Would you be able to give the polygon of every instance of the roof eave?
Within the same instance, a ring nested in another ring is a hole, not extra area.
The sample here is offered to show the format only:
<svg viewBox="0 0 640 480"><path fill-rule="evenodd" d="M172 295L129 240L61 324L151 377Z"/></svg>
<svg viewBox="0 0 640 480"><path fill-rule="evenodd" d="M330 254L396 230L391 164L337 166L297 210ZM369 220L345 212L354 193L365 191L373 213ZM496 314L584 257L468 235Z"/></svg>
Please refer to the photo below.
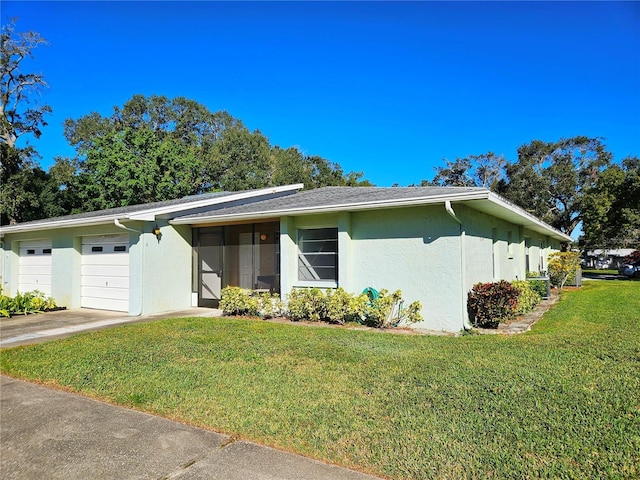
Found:
<svg viewBox="0 0 640 480"><path fill-rule="evenodd" d="M114 220L122 220L155 221L158 215L164 215L209 206L268 195L290 192L302 189L304 184L296 184L266 188L221 196L182 204L156 208L125 214L99 215L80 218L68 219L61 218L53 221L45 219L40 221L23 225L19 224L6 226L0 226L0 235L25 232L77 227L112 224Z"/></svg>
<svg viewBox="0 0 640 480"><path fill-rule="evenodd" d="M348 203L342 204L308 207L290 208L237 214L219 215L215 214L197 217L178 217L170 221L171 224L188 224L219 223L225 221L240 221L255 218L308 215L344 211L358 211L382 208L395 208L442 203L446 201L458 201L484 199L488 198L488 189L479 191L423 197L418 197L407 199L387 200L368 202Z"/></svg>

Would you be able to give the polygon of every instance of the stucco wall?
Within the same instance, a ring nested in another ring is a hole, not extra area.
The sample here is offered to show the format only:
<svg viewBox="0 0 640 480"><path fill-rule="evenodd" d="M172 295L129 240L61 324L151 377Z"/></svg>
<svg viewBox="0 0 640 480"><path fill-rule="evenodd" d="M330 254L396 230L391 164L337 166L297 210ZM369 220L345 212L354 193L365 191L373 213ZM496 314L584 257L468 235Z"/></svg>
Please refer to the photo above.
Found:
<svg viewBox="0 0 640 480"><path fill-rule="evenodd" d="M142 313L146 314L190 308L191 303L192 233L190 226L182 225L170 226L166 222L158 221L161 233L159 242L152 233L144 235L144 263L143 300L144 306Z"/></svg>
<svg viewBox="0 0 640 480"><path fill-rule="evenodd" d="M158 222L162 232L161 242L157 241L151 231L154 225L148 222L127 222L126 226L134 230L144 230L144 234L110 225L45 230L34 233L18 233L5 235L3 254L4 259L3 290L10 295L15 295L18 283L19 257L19 242L27 240L52 239L52 296L58 305L70 308L79 308L81 299L80 279L81 275L81 240L83 236L118 234L128 233L130 242L129 257L130 286L129 291L129 314L134 315L154 313L164 311L188 308L191 303L191 229L187 226L172 227L162 222Z"/></svg>
<svg viewBox="0 0 640 480"><path fill-rule="evenodd" d="M462 221L462 226L447 213L443 204L436 205L281 218L282 293L285 297L292 287L310 286L297 278L297 228L338 227L338 280L337 285L352 293L360 292L367 287L392 291L400 289L407 303L417 300L422 303L424 321L413 327L456 332L463 328L467 317L466 306L467 294L475 283L525 278L525 239L532 244L529 249L531 262L537 267L541 253L546 267L549 252L559 247L559 243L525 228L488 215L461 204L454 204L455 215ZM545 248L539 249L542 241Z"/></svg>

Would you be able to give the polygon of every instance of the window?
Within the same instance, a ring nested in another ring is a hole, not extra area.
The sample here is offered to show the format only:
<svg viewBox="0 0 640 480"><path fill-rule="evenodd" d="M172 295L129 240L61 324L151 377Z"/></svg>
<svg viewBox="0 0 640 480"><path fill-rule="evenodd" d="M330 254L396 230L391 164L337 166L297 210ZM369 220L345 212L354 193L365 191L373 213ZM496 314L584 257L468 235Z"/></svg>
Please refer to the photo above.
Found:
<svg viewBox="0 0 640 480"><path fill-rule="evenodd" d="M513 238L512 231L508 231L507 234L508 254L508 258L512 259L514 257L513 250Z"/></svg>
<svg viewBox="0 0 640 480"><path fill-rule="evenodd" d="M114 246L114 252L126 252L126 246Z"/></svg>
<svg viewBox="0 0 640 480"><path fill-rule="evenodd" d="M43 254L51 254L52 250L51 248L44 248L43 250Z"/></svg>
<svg viewBox="0 0 640 480"><path fill-rule="evenodd" d="M101 246L93 246L91 249L92 252L101 252L103 251L103 247Z"/></svg>
<svg viewBox="0 0 640 480"><path fill-rule="evenodd" d="M303 281L337 281L337 269L338 241L337 228L322 228L320 229L302 229L298 230L298 280Z"/></svg>

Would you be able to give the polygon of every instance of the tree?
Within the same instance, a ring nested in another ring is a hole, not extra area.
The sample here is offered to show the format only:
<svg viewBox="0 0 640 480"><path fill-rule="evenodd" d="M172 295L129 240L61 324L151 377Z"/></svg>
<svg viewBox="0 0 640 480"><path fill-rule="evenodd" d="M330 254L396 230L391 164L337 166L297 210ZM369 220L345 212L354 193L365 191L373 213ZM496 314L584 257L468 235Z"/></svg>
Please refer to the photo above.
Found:
<svg viewBox="0 0 640 480"><path fill-rule="evenodd" d="M518 148L518 161L506 165L506 178L496 184L497 192L566 234L571 234L582 220L585 193L594 186L601 173L610 165L611 155L599 138L592 138L579 136L554 142L546 142L535 140Z"/></svg>
<svg viewBox="0 0 640 480"><path fill-rule="evenodd" d="M21 135L32 134L38 139L41 134L41 127L47 125L43 117L52 111L48 105L29 107L31 97L47 85L43 76L35 73L23 73L20 68L23 60L28 57L34 58L32 52L36 47L47 43L37 32L30 32L15 33L15 18L7 24L3 25L0 38L0 142L5 143L11 148L15 148L16 142Z"/></svg>
<svg viewBox="0 0 640 480"><path fill-rule="evenodd" d="M40 192L48 182L48 175L32 158L35 154L31 148L20 149L11 147L5 143L0 143L0 153L2 160L0 168L0 224L11 224L38 219L44 217L43 208L44 204L40 196Z"/></svg>
<svg viewBox="0 0 640 480"><path fill-rule="evenodd" d="M220 187L219 176L224 172L218 147L227 129L243 129L241 122L224 111L213 113L195 101L180 97L172 99L162 96L149 96L135 95L121 107L115 107L111 116L104 117L94 112L75 120L65 120L65 135L70 144L75 147L78 155L73 161L78 177L73 183L79 210L86 211L178 198L188 195L194 195Z"/></svg>
<svg viewBox="0 0 640 480"><path fill-rule="evenodd" d="M471 187L494 188L497 183L503 176L503 170L506 163L504 156L488 152L489 153L478 155L473 155L463 158L456 158L455 163L445 159L445 166L436 168L436 174L432 182L427 182L423 181L423 187L429 184L440 186L454 186Z"/></svg>
<svg viewBox="0 0 640 480"><path fill-rule="evenodd" d="M21 222L42 218L45 204L39 194L48 183L49 177L40 167L37 161L38 154L30 145L19 149L15 143L24 135L31 134L37 138L41 136L41 127L47 125L43 117L52 110L49 106L30 106L31 96L47 86L42 75L21 72L22 60L28 57L33 57L32 50L46 42L35 32L15 33L15 18L7 24L3 25L0 36L0 224Z"/></svg>
<svg viewBox="0 0 640 480"><path fill-rule="evenodd" d="M235 191L302 182L308 188L330 185L355 185L368 184L359 172L344 173L340 166L320 157L303 156L297 148L283 149L271 146L268 139L258 130L251 132L241 122L225 112L212 113L204 106L188 99L135 95L121 107L115 107L111 116L104 117L94 112L75 120L65 120L65 135L71 145L76 147L78 157L72 161L78 177L75 181L67 182L73 188L64 191L66 200L73 202L83 211L172 199L213 190Z"/></svg>
<svg viewBox="0 0 640 480"><path fill-rule="evenodd" d="M582 227L583 233L581 240L585 249L596 249L633 248L640 245L640 158L634 157L628 157L623 160L620 165L616 164L610 166L599 175L595 183L584 196L582 217L583 223Z"/></svg>

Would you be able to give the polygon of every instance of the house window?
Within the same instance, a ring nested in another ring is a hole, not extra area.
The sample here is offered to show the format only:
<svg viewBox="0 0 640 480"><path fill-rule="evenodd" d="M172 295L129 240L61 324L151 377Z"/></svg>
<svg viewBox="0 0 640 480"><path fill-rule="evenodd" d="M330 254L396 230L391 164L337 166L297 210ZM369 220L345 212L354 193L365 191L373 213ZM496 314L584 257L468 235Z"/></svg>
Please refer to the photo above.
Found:
<svg viewBox="0 0 640 480"><path fill-rule="evenodd" d="M512 259L514 257L513 250L513 240L512 231L508 231L507 234L508 254L508 258Z"/></svg>
<svg viewBox="0 0 640 480"><path fill-rule="evenodd" d="M545 271L544 262L544 255L545 243L544 241L540 241L539 246L539 253L540 257L539 258L539 269L540 273Z"/></svg>
<svg viewBox="0 0 640 480"><path fill-rule="evenodd" d="M321 282L332 281L337 283L338 232L336 228L322 228L318 229L298 229L298 280L302 281Z"/></svg>

